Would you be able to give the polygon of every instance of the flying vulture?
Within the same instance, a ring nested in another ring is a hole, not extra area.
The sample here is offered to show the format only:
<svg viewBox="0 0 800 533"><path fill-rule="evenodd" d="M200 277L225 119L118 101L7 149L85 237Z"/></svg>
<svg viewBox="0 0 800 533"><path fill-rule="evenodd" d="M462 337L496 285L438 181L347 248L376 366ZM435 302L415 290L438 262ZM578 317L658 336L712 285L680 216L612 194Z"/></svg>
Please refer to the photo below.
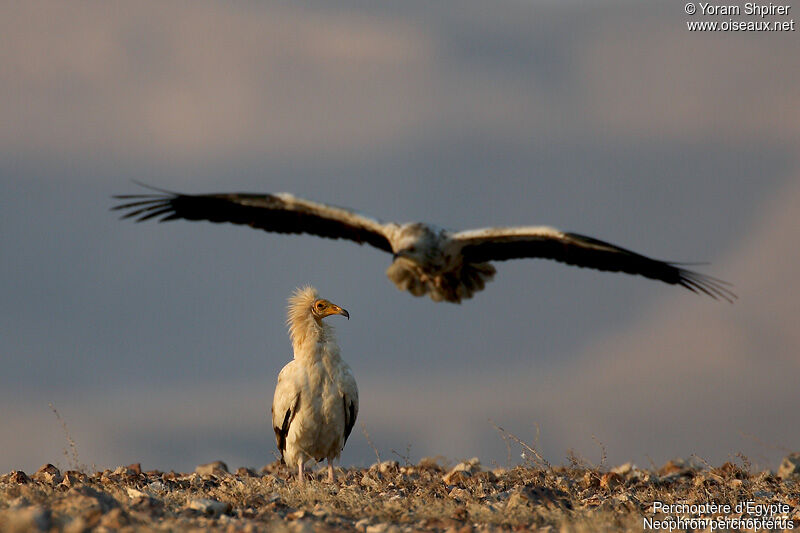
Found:
<svg viewBox="0 0 800 533"><path fill-rule="evenodd" d="M132 218L139 222L151 219L166 221L181 219L245 225L271 232L294 234L306 233L330 239L345 239L371 246L392 254L394 260L385 273L398 288L417 296L428 294L432 300L458 303L484 288L497 272L491 262L525 258L544 258L579 267L638 275L683 287L692 291L731 302L737 297L724 281L686 269L675 263L653 259L598 239L545 226L493 227L455 232L422 222L402 223L384 222L348 209L302 199L287 193L265 194L233 193L203 194L182 194L156 189L156 194L119 195L114 198L124 201L112 209L125 211L123 218Z"/></svg>

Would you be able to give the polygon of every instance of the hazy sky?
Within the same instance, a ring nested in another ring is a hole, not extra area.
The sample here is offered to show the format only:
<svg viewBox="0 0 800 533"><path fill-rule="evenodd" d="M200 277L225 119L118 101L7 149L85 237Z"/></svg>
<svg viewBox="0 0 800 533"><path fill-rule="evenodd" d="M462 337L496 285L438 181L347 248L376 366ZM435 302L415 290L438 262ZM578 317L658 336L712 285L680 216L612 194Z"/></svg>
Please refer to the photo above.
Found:
<svg viewBox="0 0 800 533"><path fill-rule="evenodd" d="M0 184L0 340L0 471L34 470L46 462L70 465L67 439L48 402L55 403L84 464L101 468L140 461L145 468L185 470L210 460L259 467L276 458L268 414L277 373L292 355L285 324L285 300L296 286L308 283L351 312L351 321L332 320L362 393L359 422L342 457L344 465L374 462L361 422L382 459L434 455L508 465L508 449L489 419L533 443L556 465L572 450L597 463L605 446L609 461L645 464L696 454L715 464L744 453L760 466L776 468L780 457L800 446L798 295L800 188L800 43L796 34L688 33L682 5L627 3L482 2L366 4L219 2L60 3L31 1L0 6ZM706 263L695 268L732 282L740 299L732 306L644 279L587 271L541 261L498 262L495 282L463 305L438 304L400 292L384 277L390 256L354 243L274 235L238 227L198 223L134 224L109 211L113 194L142 192L131 179L185 192L289 192L400 222L419 219L454 228L541 223L594 236L662 259Z"/></svg>

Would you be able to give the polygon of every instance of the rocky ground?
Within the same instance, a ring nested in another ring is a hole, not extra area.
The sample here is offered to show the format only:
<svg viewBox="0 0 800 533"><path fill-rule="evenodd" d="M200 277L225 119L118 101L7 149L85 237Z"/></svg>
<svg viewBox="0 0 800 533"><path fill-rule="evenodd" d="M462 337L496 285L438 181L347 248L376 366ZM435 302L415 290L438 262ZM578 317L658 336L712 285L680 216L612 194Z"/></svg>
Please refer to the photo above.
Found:
<svg viewBox="0 0 800 533"><path fill-rule="evenodd" d="M336 485L325 483L325 470L317 471L301 488L285 468L276 463L257 471L243 467L232 473L220 462L200 466L192 473L145 471L138 464L92 473L76 470L62 471L49 464L30 475L19 470L0 476L0 531L62 530L71 531L209 530L242 531L357 531L369 533L415 531L481 531L519 529L586 531L638 531L666 528L711 530L711 524L685 521L689 519L726 520L727 529L739 530L800 528L800 454L788 455L778 472L751 472L746 458L717 467L672 460L659 469L644 470L628 464L613 469L591 468L576 464L563 468L533 462L511 469L483 469L476 459L447 468L432 459L402 466L395 461L378 462L367 469L340 469ZM654 506L673 504L706 504L706 508L666 509Z"/></svg>

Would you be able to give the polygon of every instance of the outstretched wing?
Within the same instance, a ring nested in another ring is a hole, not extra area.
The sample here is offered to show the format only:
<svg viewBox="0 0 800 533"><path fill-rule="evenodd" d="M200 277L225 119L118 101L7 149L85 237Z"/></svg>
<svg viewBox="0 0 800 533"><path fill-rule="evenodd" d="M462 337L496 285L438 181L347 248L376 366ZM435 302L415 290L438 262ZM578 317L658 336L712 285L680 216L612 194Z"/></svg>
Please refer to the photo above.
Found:
<svg viewBox="0 0 800 533"><path fill-rule="evenodd" d="M638 275L672 284L678 284L694 292L704 293L716 299L720 298L731 302L737 297L724 281L682 268L673 263L653 259L600 240L578 234L562 232L553 228L542 227L489 228L459 232L452 235L453 245L459 247L466 262L481 262L522 258L545 258L580 267Z"/></svg>
<svg viewBox="0 0 800 533"><path fill-rule="evenodd" d="M203 220L218 223L229 223L245 225L271 232L294 234L305 233L327 238L352 240L360 244L367 243L386 252L392 252L387 224L347 209L301 199L287 193L267 194L229 193L192 195L161 191L161 194L118 195L113 198L124 201L111 209L126 211L122 218L133 218L138 222L157 218L160 222L181 219L194 221Z"/></svg>

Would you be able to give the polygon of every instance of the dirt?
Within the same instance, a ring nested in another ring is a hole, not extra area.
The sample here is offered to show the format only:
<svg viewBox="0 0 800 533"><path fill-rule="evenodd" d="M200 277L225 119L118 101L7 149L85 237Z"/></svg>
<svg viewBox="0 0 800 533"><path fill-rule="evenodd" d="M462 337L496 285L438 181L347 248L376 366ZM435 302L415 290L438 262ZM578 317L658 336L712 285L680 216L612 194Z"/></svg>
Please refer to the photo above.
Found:
<svg viewBox="0 0 800 533"><path fill-rule="evenodd" d="M446 468L434 460L424 459L419 463L402 465L394 461L379 462L366 469L337 469L337 483L328 484L323 468L313 472L301 487L286 467L275 462L257 471L243 467L231 473L222 462L200 465L194 473L145 471L137 464L92 473L78 470L61 471L49 464L32 474L16 471L0 476L0 531L140 531L147 530L302 531L355 531L374 533L417 531L484 531L530 529L546 531L642 531L650 529L710 529L712 520L718 529L741 530L800 529L800 475L794 473L750 472L749 464L728 463L715 467L673 460L658 469L641 469L629 464L612 469L573 466L561 467L528 464L509 469L484 469L476 459Z"/></svg>

